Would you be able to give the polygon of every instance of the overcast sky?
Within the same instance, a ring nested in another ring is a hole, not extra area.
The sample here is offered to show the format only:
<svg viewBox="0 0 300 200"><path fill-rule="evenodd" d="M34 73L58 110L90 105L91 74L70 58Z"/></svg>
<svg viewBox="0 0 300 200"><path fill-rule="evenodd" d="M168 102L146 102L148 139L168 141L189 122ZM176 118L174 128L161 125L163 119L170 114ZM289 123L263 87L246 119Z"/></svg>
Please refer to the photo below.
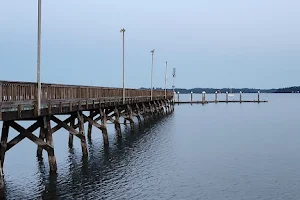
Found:
<svg viewBox="0 0 300 200"><path fill-rule="evenodd" d="M300 0L225 0L152 0L148 1L138 0L84 0L42 0L42 44L41 77L44 82L109 86L122 87L122 37L119 29L125 27L125 86L135 88L150 86L151 58L150 50L155 49L153 87L164 87L164 81L165 61L168 61L168 85L172 86L172 67L177 69L176 87L245 87L268 88L300 85ZM0 80L36 81L37 7L37 0L0 0Z"/></svg>

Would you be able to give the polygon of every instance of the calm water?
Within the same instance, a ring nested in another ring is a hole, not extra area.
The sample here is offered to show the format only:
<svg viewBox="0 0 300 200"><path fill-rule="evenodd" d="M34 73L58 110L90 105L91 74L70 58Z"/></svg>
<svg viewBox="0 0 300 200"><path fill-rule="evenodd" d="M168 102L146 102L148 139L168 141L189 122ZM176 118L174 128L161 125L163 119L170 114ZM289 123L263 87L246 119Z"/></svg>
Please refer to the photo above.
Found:
<svg viewBox="0 0 300 200"><path fill-rule="evenodd" d="M260 99L268 99L269 103L253 104L255 103L235 104L184 105L176 106L173 114L144 124L141 131L132 132L127 128L123 126L123 138L120 142L115 137L113 125L108 126L110 146L107 150L103 146L101 132L93 128L92 141L88 144L89 156L86 160L82 159L81 147L78 139L74 138L74 147L71 151L68 147L68 133L62 130L54 134L54 142L58 168L58 176L49 178L48 156L44 153L44 161L38 162L36 158L36 147L33 143L26 139L7 153L4 167L7 199L37 199L41 198L50 199L58 198L65 199L148 199L178 199L182 200L203 199L247 199L251 200L256 199L300 199L300 131L298 126L300 119L300 94L262 94ZM256 99L256 95L245 94L244 99ZM189 95L181 95L181 99L189 99ZM11 131L10 138L15 136L17 132ZM207 99L213 99L214 95L208 95ZM200 100L200 95L193 98ZM234 98L239 99L237 94Z"/></svg>

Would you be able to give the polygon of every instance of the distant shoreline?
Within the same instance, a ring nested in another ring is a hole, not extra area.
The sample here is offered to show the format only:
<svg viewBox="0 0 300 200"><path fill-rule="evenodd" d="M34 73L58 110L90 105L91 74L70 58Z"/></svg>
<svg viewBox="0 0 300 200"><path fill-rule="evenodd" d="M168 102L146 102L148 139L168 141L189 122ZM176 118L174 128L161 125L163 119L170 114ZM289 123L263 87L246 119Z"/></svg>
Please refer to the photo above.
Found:
<svg viewBox="0 0 300 200"><path fill-rule="evenodd" d="M217 91L221 93L231 92L234 93L238 93L241 91L244 93L256 93L259 91L262 93L299 93L300 91L300 86L294 86L292 87L281 88L275 89L266 89L246 88L202 88L193 88L189 89L181 88L176 88L174 89L176 93L178 92L182 94L189 94L192 92L196 94L200 94L204 91L208 94L212 94L216 92ZM163 90L163 88L154 88L154 90ZM172 91L172 89L168 89L168 91ZM140 88L143 89L150 89L148 88Z"/></svg>

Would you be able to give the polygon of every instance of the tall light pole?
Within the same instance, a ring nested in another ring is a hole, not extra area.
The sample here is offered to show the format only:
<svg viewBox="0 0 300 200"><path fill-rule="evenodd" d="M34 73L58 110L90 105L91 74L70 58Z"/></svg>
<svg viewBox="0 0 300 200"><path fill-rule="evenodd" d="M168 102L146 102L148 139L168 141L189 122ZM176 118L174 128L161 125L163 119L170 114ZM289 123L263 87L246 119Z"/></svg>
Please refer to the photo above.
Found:
<svg viewBox="0 0 300 200"><path fill-rule="evenodd" d="M173 75L172 73L173 79L173 83L172 87L173 89L173 94L175 91L175 87L174 83L175 84L176 70L177 69L173 68Z"/></svg>
<svg viewBox="0 0 300 200"><path fill-rule="evenodd" d="M38 110L37 114L40 115L41 103L41 89L40 72L40 64L41 40L41 0L38 0L38 33L37 54L37 87L37 112Z"/></svg>
<svg viewBox="0 0 300 200"><path fill-rule="evenodd" d="M153 98L153 89L152 85L153 73L153 61L154 53L155 49L154 49L151 51L152 55L152 63L151 76L151 102Z"/></svg>
<svg viewBox="0 0 300 200"><path fill-rule="evenodd" d="M165 99L167 99L167 62L166 60L166 64L165 75Z"/></svg>
<svg viewBox="0 0 300 200"><path fill-rule="evenodd" d="M123 55L122 63L122 67L123 71L122 75L123 83L123 104L125 104L125 90L124 77L125 79L124 75L125 77L124 70L124 37L125 29L124 28L119 31L122 32L123 40L123 50L122 57Z"/></svg>

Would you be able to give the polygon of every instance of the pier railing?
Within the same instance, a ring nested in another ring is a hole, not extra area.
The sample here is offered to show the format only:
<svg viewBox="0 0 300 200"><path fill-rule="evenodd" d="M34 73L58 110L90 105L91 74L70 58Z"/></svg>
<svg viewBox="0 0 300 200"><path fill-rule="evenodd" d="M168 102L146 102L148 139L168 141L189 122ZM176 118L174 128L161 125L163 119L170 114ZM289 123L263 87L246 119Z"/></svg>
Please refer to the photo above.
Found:
<svg viewBox="0 0 300 200"><path fill-rule="evenodd" d="M41 93L41 100L68 99L87 99L105 97L122 97L122 88L115 88L103 87L89 86L71 85L49 84L42 84ZM30 82L16 82L0 81L0 101L4 102L17 101L36 100L37 88L37 84ZM150 90L140 89L132 89L126 88L126 97L133 97L144 96L142 97L150 96ZM163 97L165 92L162 90L153 90L153 98L158 96ZM167 95L172 98L173 93L168 91Z"/></svg>
<svg viewBox="0 0 300 200"><path fill-rule="evenodd" d="M41 100L42 108L57 107L63 107L63 104L75 104L79 105L84 104L95 104L95 102L114 102L118 104L122 104L122 88L115 88L91 86L73 85L50 84L42 83L41 92ZM31 82L22 82L0 81L0 111L11 109L15 110L16 109L20 110L36 108L37 96L37 83ZM140 89L134 89L126 88L126 95L125 103L146 101L150 101L150 90ZM153 100L164 98L165 94L164 90L153 90ZM172 99L173 95L173 92L167 91L167 99Z"/></svg>

